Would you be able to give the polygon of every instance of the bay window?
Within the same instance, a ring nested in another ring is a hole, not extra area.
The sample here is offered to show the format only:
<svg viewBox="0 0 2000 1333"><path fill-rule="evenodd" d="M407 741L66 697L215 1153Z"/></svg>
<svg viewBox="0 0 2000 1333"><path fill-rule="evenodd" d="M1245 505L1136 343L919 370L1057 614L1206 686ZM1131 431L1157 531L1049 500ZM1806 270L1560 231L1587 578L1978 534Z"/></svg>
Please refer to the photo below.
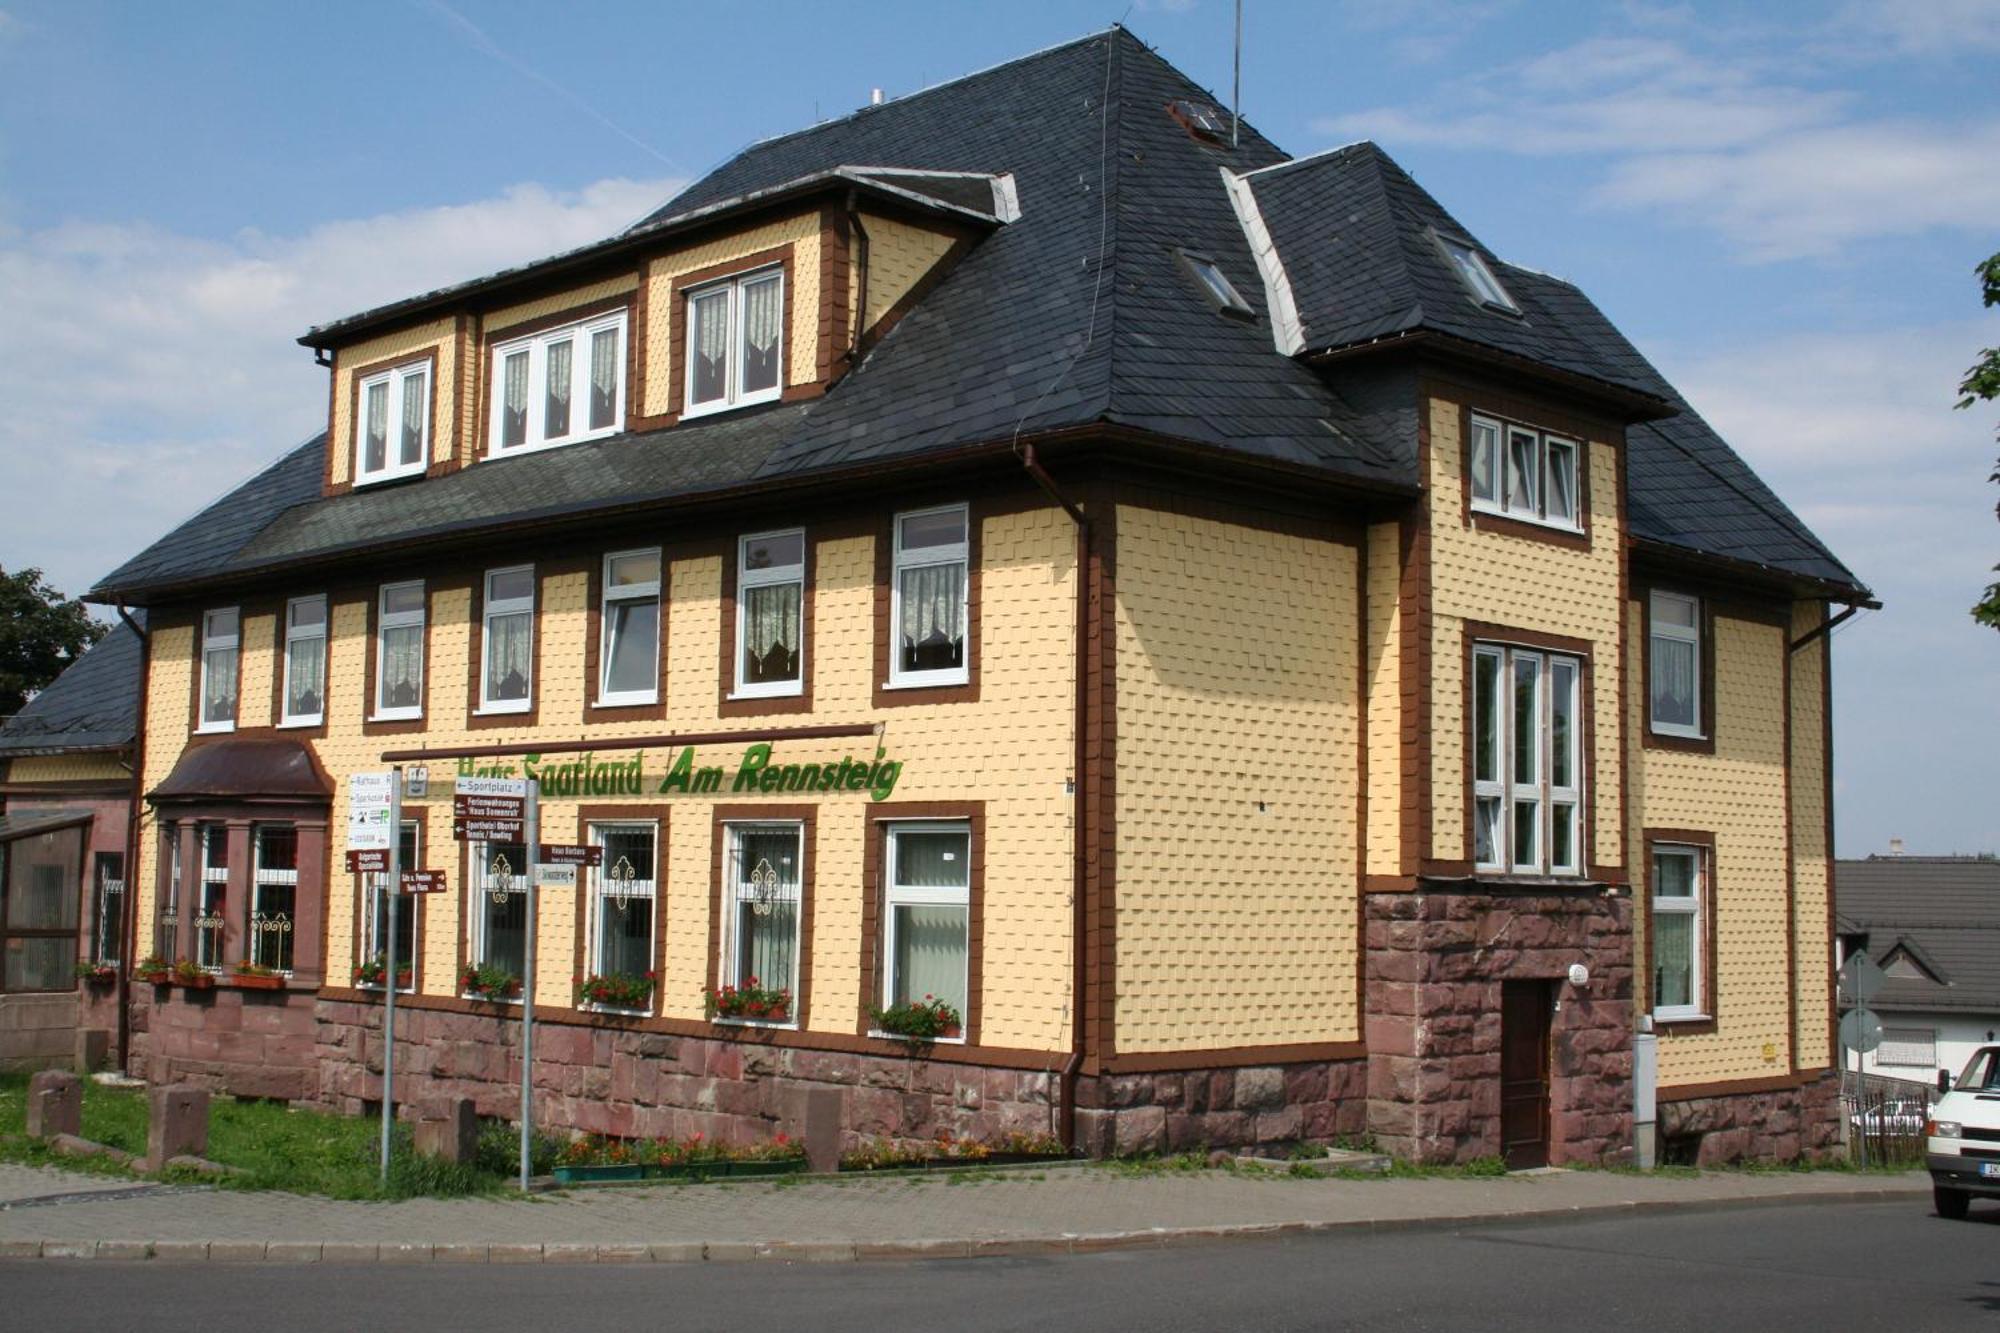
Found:
<svg viewBox="0 0 2000 1333"><path fill-rule="evenodd" d="M659 642L662 575L662 551L654 549L609 554L604 561L601 619L600 672L598 701L600 705L653 704L658 698Z"/></svg>
<svg viewBox="0 0 2000 1333"><path fill-rule="evenodd" d="M618 431L624 418L626 311L622 309L498 344L493 348L492 381L494 398L488 449L496 456L601 437Z"/></svg>
<svg viewBox="0 0 2000 1333"><path fill-rule="evenodd" d="M289 825L259 825L254 832L255 862L248 922L249 944L247 955L251 963L287 974L293 969L298 863L297 830Z"/></svg>
<svg viewBox="0 0 2000 1333"><path fill-rule="evenodd" d="M963 504L897 515L894 525L891 623L890 686L955 685L969 680L966 650L969 555L969 508Z"/></svg>
<svg viewBox="0 0 2000 1333"><path fill-rule="evenodd" d="M236 722L238 685L240 613L237 607L206 611L202 620L200 710L197 731L224 732L233 730Z"/></svg>
<svg viewBox="0 0 2000 1333"><path fill-rule="evenodd" d="M193 926L196 966L218 972L225 962L226 920L224 913L229 875L229 841L227 828L219 824L203 824L197 829L201 860L199 894Z"/></svg>
<svg viewBox="0 0 2000 1333"><path fill-rule="evenodd" d="M1652 592L1649 601L1648 669L1649 687L1649 727L1654 733L1696 739L1702 738L1701 662L1702 648L1701 604L1697 598L1666 592Z"/></svg>
<svg viewBox="0 0 2000 1333"><path fill-rule="evenodd" d="M323 595L292 599L287 605L285 616L282 722L286 726L315 725L324 719L324 692L327 632L327 601Z"/></svg>
<svg viewBox="0 0 2000 1333"><path fill-rule="evenodd" d="M430 424L430 361L426 359L369 376L359 383L360 414L357 424L356 486L423 473L427 462Z"/></svg>
<svg viewBox="0 0 2000 1333"><path fill-rule="evenodd" d="M788 695L801 693L803 652L802 628L805 540L803 530L750 535L740 539L736 597L738 646L734 694L740 696Z"/></svg>
<svg viewBox="0 0 2000 1333"><path fill-rule="evenodd" d="M380 589L378 617L375 716L381 720L418 718L422 715L425 625L425 589L421 580L385 585Z"/></svg>
<svg viewBox="0 0 2000 1333"><path fill-rule="evenodd" d="M1583 871L1580 699L1581 661L1576 657L1496 644L1478 644L1473 651L1473 804L1474 862L1478 869L1529 874L1577 875Z"/></svg>
<svg viewBox="0 0 2000 1333"><path fill-rule="evenodd" d="M686 295L685 414L689 416L778 399L782 390L783 312L783 269L768 268L689 291Z"/></svg>
<svg viewBox="0 0 2000 1333"><path fill-rule="evenodd" d="M886 831L882 1008L934 1000L948 1005L965 1021L969 989L970 827L963 823L922 821L889 825Z"/></svg>
<svg viewBox="0 0 2000 1333"><path fill-rule="evenodd" d="M724 987L788 992L793 1002L786 1021L796 1013L803 879L803 824L796 822L725 824L727 847L724 869L723 951L719 976Z"/></svg>
<svg viewBox="0 0 2000 1333"><path fill-rule="evenodd" d="M482 663L479 711L488 713L527 712L531 705L535 579L532 565L491 571L485 575L482 620Z"/></svg>
<svg viewBox="0 0 2000 1333"><path fill-rule="evenodd" d="M657 826L649 822L592 823L588 841L602 849L602 865L587 872L591 883L589 906L591 922L588 973L644 980L654 969Z"/></svg>
<svg viewBox="0 0 2000 1333"><path fill-rule="evenodd" d="M1706 1018L1704 965L1707 935L1712 926L1706 919L1706 860L1704 848L1658 844L1652 849L1652 998L1654 1018L1664 1020Z"/></svg>
<svg viewBox="0 0 2000 1333"><path fill-rule="evenodd" d="M160 826L161 848L161 883L156 906L153 955L170 964L178 952L177 931L180 914L182 867L180 827L177 823L163 820Z"/></svg>
<svg viewBox="0 0 2000 1333"><path fill-rule="evenodd" d="M386 872L373 872L363 875L365 899L363 961L381 960L385 970L382 985L387 986L392 970L399 992L413 991L416 948L416 895L391 890L390 877ZM400 864L405 871L422 868L419 822L406 820L400 825ZM395 916L396 953L393 970L387 966L391 913Z"/></svg>
<svg viewBox="0 0 2000 1333"><path fill-rule="evenodd" d="M1528 427L1476 415L1470 418L1466 464L1472 509L1576 531L1581 529L1579 442Z"/></svg>

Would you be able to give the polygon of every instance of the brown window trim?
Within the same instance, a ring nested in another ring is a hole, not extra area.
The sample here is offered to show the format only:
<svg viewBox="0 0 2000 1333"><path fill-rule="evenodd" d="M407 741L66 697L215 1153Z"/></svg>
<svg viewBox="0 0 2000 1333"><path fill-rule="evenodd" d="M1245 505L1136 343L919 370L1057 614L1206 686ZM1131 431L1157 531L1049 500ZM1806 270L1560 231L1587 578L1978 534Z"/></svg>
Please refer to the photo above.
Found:
<svg viewBox="0 0 2000 1333"><path fill-rule="evenodd" d="M669 289L668 372L668 402L665 416L644 422L648 427L676 424L686 413L687 349L687 291L776 264L782 271L780 401L793 398L795 389L818 387L794 385L790 372L793 354L792 323L796 287L793 243L789 243L674 276ZM712 414L720 417L738 407L715 409Z"/></svg>
<svg viewBox="0 0 2000 1333"><path fill-rule="evenodd" d="M333 489L342 494L358 489L370 490L418 480L430 475L440 437L439 351L437 343L423 349L370 363L349 371L350 421L347 441L349 449L346 477L335 481ZM361 388L363 380L386 371L395 370L426 361L430 422L423 470L402 477L362 482L360 478L359 452L362 427Z"/></svg>
<svg viewBox="0 0 2000 1333"><path fill-rule="evenodd" d="M911 821L961 820L970 828L970 863L968 869L967 1011L961 1016L964 1047L979 1045L982 1005L985 820L985 801L955 802L894 802L868 805L861 883L863 888L860 969L861 989L855 1033L866 1038L876 1029L870 1007L882 994L884 961L881 947L884 917L887 824ZM899 1040L884 1044L906 1045Z"/></svg>
<svg viewBox="0 0 2000 1333"><path fill-rule="evenodd" d="M976 497L908 502L891 511L875 533L875 565L872 702L877 709L945 703L974 703L980 698L982 666L982 529L989 507ZM903 514L951 503L965 503L967 511L966 650L968 679L962 684L906 687L889 685L895 634L892 588L897 518Z"/></svg>
<svg viewBox="0 0 2000 1333"><path fill-rule="evenodd" d="M82 935L89 913L85 912L81 896L87 890L95 890L90 878L92 821L80 821L74 825L48 831L52 833L76 832L78 836L78 858L75 883L71 886L72 904L76 911L76 923L67 929L11 928L6 925L6 911L0 910L0 949L11 939L65 939L71 942L66 961L71 965L83 956L81 952ZM57 994L80 991L83 984L67 965L58 985L50 988L8 989L4 983L4 974L0 974L0 995ZM0 843L0 909L9 909L6 888L11 879L12 842Z"/></svg>
<svg viewBox="0 0 2000 1333"><path fill-rule="evenodd" d="M243 710L244 649L243 644L246 603L240 602L201 606L195 610L192 627L193 642L190 692L191 708L187 735L195 740L232 735L245 730ZM202 689L204 681L206 620L209 613L234 607L238 617L236 664L235 710L229 727L204 728Z"/></svg>
<svg viewBox="0 0 2000 1333"><path fill-rule="evenodd" d="M804 546L801 601L800 652L802 657L800 690L798 694L736 697L732 694L736 681L738 561L743 533L729 540L722 550L720 660L717 695L719 717L732 718L809 713L813 707L814 637L818 534L813 529L801 527ZM781 526L757 531L784 531Z"/></svg>
<svg viewBox="0 0 2000 1333"><path fill-rule="evenodd" d="M669 587L671 576L671 550L663 545L646 546L643 542L627 546L607 545L588 565L586 641L584 647L584 683L581 722L587 723L640 720L663 721L667 715L669 648ZM606 560L610 555L646 550L658 550L660 558L660 585L657 624L657 676L654 702L621 704L599 702L602 686L602 645L604 626Z"/></svg>
<svg viewBox="0 0 2000 1333"><path fill-rule="evenodd" d="M472 579L468 632L468 686L465 721L467 730L490 730L510 728L531 728L537 725L544 682L543 581L551 572L539 563L530 561L484 566ZM480 711L481 686L484 663L484 594L488 575L493 571L520 568L524 563L530 571L532 591L531 628L531 678L529 684L529 708L525 710L484 712Z"/></svg>
<svg viewBox="0 0 2000 1333"><path fill-rule="evenodd" d="M671 806L665 803L635 803L631 804L584 804L577 807L573 840L579 845L588 845L590 825L598 823L651 823L655 825L654 912L652 963L655 985L643 1015L657 1016L663 1003L663 986L668 943L666 923L668 901L666 892ZM586 869L580 877L574 943L574 975L579 982L588 976L593 905L596 899L595 869ZM629 1011L588 1009L573 994L570 1005L580 1013L615 1021L635 1016Z"/></svg>
<svg viewBox="0 0 2000 1333"><path fill-rule="evenodd" d="M427 578L391 578L371 586L366 599L364 686L362 734L366 736L424 733L431 723L431 688L434 675L435 637L437 622L437 602L440 594L458 585L440 585ZM378 709L377 676L379 671L381 598L382 589L390 584L420 582L425 590L425 612L420 712L415 718L378 720L374 717Z"/></svg>
<svg viewBox="0 0 2000 1333"><path fill-rule="evenodd" d="M347 873L352 902L351 923L353 953L346 981L326 977L326 984L349 986L364 995L381 996L386 988L361 987L353 973L365 959L367 939L367 906L365 874ZM412 981L409 988L397 990L398 998L422 993L424 982L424 940L429 894L413 894L411 924L415 937L412 942ZM417 824L417 866L405 869L423 869L433 852L430 806L407 804L402 807L402 821ZM393 967L388 978L393 984Z"/></svg>
<svg viewBox="0 0 2000 1333"><path fill-rule="evenodd" d="M276 600L274 623L271 727L274 733L297 739L321 739L326 736L331 709L331 694L334 596L328 589L287 595ZM322 598L325 607L320 722L312 724L289 724L285 722L285 676L289 606L290 602L314 596Z"/></svg>
<svg viewBox="0 0 2000 1333"><path fill-rule="evenodd" d="M476 398L472 422L473 438L467 454L472 462L515 456L501 454L493 448L490 433L492 418L492 398L497 383L492 366L496 346L568 324L582 322L622 309L626 312L626 355L622 358L621 373L627 373L623 419L618 426L619 431L635 430L640 406L634 396L644 391L628 378L632 365L632 344L643 336L636 323L639 303L638 292L643 286L643 275L638 288L616 296L582 303L549 314L496 329L481 328L474 343L476 361L470 378ZM568 446L564 444L517 450L520 455Z"/></svg>
<svg viewBox="0 0 2000 1333"><path fill-rule="evenodd" d="M713 1036L735 1032L789 1031L794 1028L803 1035L809 1028L815 907L818 891L815 875L817 805L764 805L734 804L713 807L711 819L711 879L709 901L709 929L706 992L713 995L721 983L720 951L722 942L727 824L798 822L801 826L801 898L797 981L793 992L792 1019L789 1024L767 1028L757 1023L739 1023L710 1018L707 1024Z"/></svg>
<svg viewBox="0 0 2000 1333"><path fill-rule="evenodd" d="M1590 481L1591 442L1588 432L1573 428L1581 423L1542 425L1518 415L1466 401L1459 402L1461 450L1460 463L1461 521L1466 528L1534 540L1573 550L1589 551L1593 540ZM1541 436L1553 435L1577 447L1576 498L1579 528L1573 530L1472 507L1471 484L1472 419L1474 415L1495 421L1501 426L1502 472L1503 482L1508 429L1515 428L1532 431Z"/></svg>
<svg viewBox="0 0 2000 1333"><path fill-rule="evenodd" d="M1640 733L1643 748L1712 755L1716 750L1715 695L1716 646L1715 641L1716 600L1696 588L1661 582L1641 582L1635 585L1641 613L1641 696L1644 722ZM1686 737L1655 732L1651 712L1653 657L1652 649L1653 595L1657 591L1695 598L1698 608L1699 647L1697 667L1700 693L1700 737Z"/></svg>
<svg viewBox="0 0 2000 1333"><path fill-rule="evenodd" d="M1653 860L1656 844L1696 848L1702 856L1700 904L1702 967L1697 1006L1707 1017L1682 1019L1653 1019L1655 1030L1676 1035L1707 1035L1718 1031L1717 933L1715 916L1716 892L1716 837L1712 831L1656 827L1642 829L1643 855L1646 967L1635 981L1643 1015L1652 1016L1655 1005L1653 979L1655 953Z"/></svg>
<svg viewBox="0 0 2000 1333"><path fill-rule="evenodd" d="M1597 792L1595 785L1594 646L1593 641L1482 621L1461 621L1463 765L1458 788L1463 805L1462 818L1464 859L1454 862L1425 860L1421 873L1502 882L1519 877L1522 872L1476 869L1474 779L1472 768L1474 749L1474 649L1479 644L1514 646L1575 657L1579 664L1579 766L1580 818L1579 872L1575 875L1554 875L1547 877L1567 882L1605 881L1618 867L1595 865Z"/></svg>

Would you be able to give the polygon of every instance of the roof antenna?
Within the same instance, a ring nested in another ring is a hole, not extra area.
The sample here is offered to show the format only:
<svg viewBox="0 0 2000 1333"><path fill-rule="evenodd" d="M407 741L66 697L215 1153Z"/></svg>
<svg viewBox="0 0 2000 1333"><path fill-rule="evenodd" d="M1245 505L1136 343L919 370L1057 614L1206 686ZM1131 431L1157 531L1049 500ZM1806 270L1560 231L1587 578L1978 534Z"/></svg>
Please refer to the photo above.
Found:
<svg viewBox="0 0 2000 1333"><path fill-rule="evenodd" d="M1240 146L1240 122L1242 26L1243 0L1235 0L1235 33L1231 146L1234 150Z"/></svg>

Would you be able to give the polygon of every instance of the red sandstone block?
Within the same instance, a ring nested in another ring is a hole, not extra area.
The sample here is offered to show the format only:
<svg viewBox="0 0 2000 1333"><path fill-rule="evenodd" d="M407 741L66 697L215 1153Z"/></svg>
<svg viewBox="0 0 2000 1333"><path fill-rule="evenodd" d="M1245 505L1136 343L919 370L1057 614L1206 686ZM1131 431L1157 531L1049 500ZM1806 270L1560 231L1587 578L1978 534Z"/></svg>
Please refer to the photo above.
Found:
<svg viewBox="0 0 2000 1333"><path fill-rule="evenodd" d="M730 1081L740 1080L743 1074L742 1049L732 1044L718 1043L708 1048L705 1057L705 1073L709 1078Z"/></svg>

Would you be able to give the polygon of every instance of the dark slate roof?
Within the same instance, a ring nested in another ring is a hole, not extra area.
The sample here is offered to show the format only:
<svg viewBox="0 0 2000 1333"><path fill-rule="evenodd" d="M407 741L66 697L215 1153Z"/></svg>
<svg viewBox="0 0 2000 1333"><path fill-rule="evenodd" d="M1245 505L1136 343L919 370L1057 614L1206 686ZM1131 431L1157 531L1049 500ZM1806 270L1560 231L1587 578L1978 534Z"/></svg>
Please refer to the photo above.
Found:
<svg viewBox="0 0 2000 1333"><path fill-rule="evenodd" d="M827 395L794 407L716 419L468 468L452 475L321 500L317 439L107 577L90 595L135 600L209 574L228 577L440 536L890 464L1061 428L1114 426L1394 494L1417 493L1414 381L1396 369L1362 362L1317 367L1278 352L1259 268L1223 176L1285 164L1287 155L1246 124L1238 149L1196 140L1164 110L1175 99L1215 100L1119 27L745 149L625 233L643 239L833 174L927 195L947 207L971 207L988 183L918 172L1011 176L1020 216L996 225ZM1422 326L1656 400L1677 401L1662 378L1573 285L1491 261L1525 314L1518 320L1473 306L1425 229L1464 230L1376 147L1361 145L1250 178L1286 237L1300 305L1312 308L1316 346ZM1634 532L1650 540L1850 585L1853 578L1690 412L1669 424L1635 429ZM1181 248L1211 257L1254 309L1249 320L1216 313L1174 254Z"/></svg>
<svg viewBox="0 0 2000 1333"><path fill-rule="evenodd" d="M0 758L22 755L117 749L132 745L136 734L141 667L141 639L121 621L0 728ZM143 611L134 617L143 622Z"/></svg>
<svg viewBox="0 0 2000 1333"><path fill-rule="evenodd" d="M1938 1010L1971 1011L2000 1015L2000 861L1962 857L1872 857L1865 860L1837 860L1835 885L1838 928L1842 934L1866 933L1868 954L1879 963L1904 946L1921 965L1944 978L1942 983L1921 979L1891 978L1869 1004L1884 1012Z"/></svg>
<svg viewBox="0 0 2000 1333"><path fill-rule="evenodd" d="M310 746L293 738L232 736L188 746L166 778L146 796L152 801L234 798L322 801L333 794L333 786Z"/></svg>

